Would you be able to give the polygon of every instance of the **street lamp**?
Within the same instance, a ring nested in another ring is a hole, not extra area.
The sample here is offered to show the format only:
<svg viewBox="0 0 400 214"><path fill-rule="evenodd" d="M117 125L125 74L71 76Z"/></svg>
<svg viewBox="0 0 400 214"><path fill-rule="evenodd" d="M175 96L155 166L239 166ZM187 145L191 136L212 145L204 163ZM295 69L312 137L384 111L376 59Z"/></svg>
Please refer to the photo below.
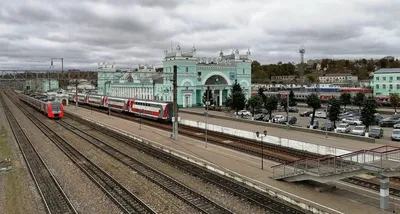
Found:
<svg viewBox="0 0 400 214"><path fill-rule="evenodd" d="M265 130L262 132L265 134L260 136L260 132L258 130L256 133L257 138L261 137L261 149L262 153L261 158L261 169L263 169L263 164L264 166L263 161L263 151L264 145L263 138L267 136L267 131Z"/></svg>
<svg viewBox="0 0 400 214"><path fill-rule="evenodd" d="M327 104L326 107L325 114L326 118L325 125L325 137L328 138L327 126L328 122L328 108L329 104Z"/></svg>

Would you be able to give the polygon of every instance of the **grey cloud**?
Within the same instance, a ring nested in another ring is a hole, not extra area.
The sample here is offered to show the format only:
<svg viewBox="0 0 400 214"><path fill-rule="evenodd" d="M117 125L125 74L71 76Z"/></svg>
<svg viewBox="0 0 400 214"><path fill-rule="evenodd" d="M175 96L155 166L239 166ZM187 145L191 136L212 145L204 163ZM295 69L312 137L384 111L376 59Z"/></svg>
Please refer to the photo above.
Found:
<svg viewBox="0 0 400 214"><path fill-rule="evenodd" d="M303 0L304 9L301 14L296 14L298 1L292 0L282 4L278 1L252 1L245 4L241 1L222 0L212 3L197 0L185 1L173 0L169 1L159 0L117 0L111 1L79 0L62 1L55 3L49 0L40 0L30 3L22 0L0 1L0 68L48 68L51 57L64 57L66 68L95 69L95 63L102 61L115 61L118 67L137 67L137 64L147 62L161 66L164 48L170 49L171 40L174 49L179 42L184 51L190 50L195 43L199 57L217 57L221 48L225 54L230 54L232 49L238 48L242 53L251 47L253 59L258 60L262 63L275 63L279 61L299 61L298 47L303 43L306 47L306 58L344 57L349 58L362 56L368 58L385 55L396 55L400 46L400 20L395 18L400 16L400 2L393 2L386 4L376 1L354 0L342 5L324 1L316 5L310 0Z"/></svg>

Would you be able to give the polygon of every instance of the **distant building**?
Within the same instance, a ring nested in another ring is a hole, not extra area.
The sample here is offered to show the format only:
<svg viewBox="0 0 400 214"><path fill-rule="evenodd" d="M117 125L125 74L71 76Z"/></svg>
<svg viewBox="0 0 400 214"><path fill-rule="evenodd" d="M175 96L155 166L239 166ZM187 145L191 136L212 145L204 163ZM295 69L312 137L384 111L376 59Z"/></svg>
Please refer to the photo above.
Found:
<svg viewBox="0 0 400 214"><path fill-rule="evenodd" d="M84 79L80 79L82 80L73 80L70 81L68 87L67 85L67 89L71 91L76 91L74 90L78 89L78 91L85 91L94 90L95 88L95 86L88 81ZM76 85L76 81L78 82L78 85Z"/></svg>
<svg viewBox="0 0 400 214"><path fill-rule="evenodd" d="M227 98L230 94L231 85L236 81L242 86L246 98L251 97L251 54L249 49L245 54L239 54L239 50L234 51L230 54L225 55L221 50L220 55L214 58L202 57L197 57L197 53L195 47L188 51L182 51L179 45L172 52L164 51L163 66L162 72L157 72L153 66L145 65L139 65L138 71L132 72L123 72L105 71L98 68L98 83L99 93L102 94L141 99L151 99L165 101L173 101L173 88L172 84L173 76L173 66L177 65L178 103L179 107L190 107L203 106L202 97L208 85L214 93L215 106L221 106L225 104Z"/></svg>
<svg viewBox="0 0 400 214"><path fill-rule="evenodd" d="M295 75L285 75L281 76L273 76L271 77L271 81L278 83L279 82L286 83L294 81L296 79Z"/></svg>
<svg viewBox="0 0 400 214"><path fill-rule="evenodd" d="M383 58L389 61L394 61L395 59L395 57L393 56L387 56Z"/></svg>
<svg viewBox="0 0 400 214"><path fill-rule="evenodd" d="M400 68L387 68L383 69L380 69L374 72L373 79L371 83L373 86L373 91L375 96L379 97L384 96L388 96L393 93L400 93Z"/></svg>
<svg viewBox="0 0 400 214"><path fill-rule="evenodd" d="M358 82L358 76L350 74L350 73L340 73L336 74L327 74L323 76L319 76L318 79L320 83L326 83L341 84L345 83L349 84Z"/></svg>
<svg viewBox="0 0 400 214"><path fill-rule="evenodd" d="M47 92L53 90L55 90L59 88L59 81L56 79L29 79L31 80L26 80L24 84L24 90L34 90L40 92Z"/></svg>
<svg viewBox="0 0 400 214"><path fill-rule="evenodd" d="M318 71L322 69L320 68L322 68L320 63L319 62L316 66L316 70Z"/></svg>

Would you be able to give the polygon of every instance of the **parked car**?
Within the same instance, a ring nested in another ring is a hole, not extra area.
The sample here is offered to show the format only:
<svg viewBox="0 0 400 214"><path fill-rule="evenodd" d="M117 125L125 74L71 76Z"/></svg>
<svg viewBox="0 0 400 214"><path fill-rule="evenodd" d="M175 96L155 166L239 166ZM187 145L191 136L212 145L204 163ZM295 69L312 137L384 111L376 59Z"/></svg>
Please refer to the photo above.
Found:
<svg viewBox="0 0 400 214"><path fill-rule="evenodd" d="M327 114L324 112L317 111L315 114L315 117L318 118L326 118ZM313 115L314 114L310 114L309 117L312 117Z"/></svg>
<svg viewBox="0 0 400 214"><path fill-rule="evenodd" d="M275 116L271 115L271 118L270 119L269 114L266 115L265 115L263 119L261 120L265 122L266 122Z"/></svg>
<svg viewBox="0 0 400 214"><path fill-rule="evenodd" d="M313 129L318 129L319 125L319 121L318 120L314 120L313 125L311 125L311 121L307 124L307 128L313 127Z"/></svg>
<svg viewBox="0 0 400 214"><path fill-rule="evenodd" d="M321 126L321 130L333 131L335 128L334 124L331 122L327 122L329 123L325 123Z"/></svg>
<svg viewBox="0 0 400 214"><path fill-rule="evenodd" d="M280 123L280 122L285 120L285 117L282 115L277 115L273 117L272 120L273 123Z"/></svg>
<svg viewBox="0 0 400 214"><path fill-rule="evenodd" d="M364 126L356 126L349 132L352 134L357 135L364 136L366 132L366 127Z"/></svg>
<svg viewBox="0 0 400 214"><path fill-rule="evenodd" d="M396 116L392 116L385 118L380 121L380 126L383 127L391 127L398 123L400 123L400 115Z"/></svg>
<svg viewBox="0 0 400 214"><path fill-rule="evenodd" d="M298 113L299 111L299 109L294 107L289 107L288 111L294 113Z"/></svg>
<svg viewBox="0 0 400 214"><path fill-rule="evenodd" d="M312 110L308 110L304 112L299 114L301 118L302 117L310 117L308 116L314 112Z"/></svg>
<svg viewBox="0 0 400 214"><path fill-rule="evenodd" d="M342 120L343 123L347 123L351 125L362 125L362 120L361 122L360 117L347 117L343 119Z"/></svg>
<svg viewBox="0 0 400 214"><path fill-rule="evenodd" d="M294 116L289 116L288 119L288 121L285 115L284 119L279 122L279 123L284 124L288 123L287 122L287 120L290 125L296 124L297 120L298 119Z"/></svg>
<svg viewBox="0 0 400 214"><path fill-rule="evenodd" d="M346 133L350 132L350 125L347 123L341 123L337 126L336 130L337 132L342 133Z"/></svg>
<svg viewBox="0 0 400 214"><path fill-rule="evenodd" d="M256 114L254 117L254 120L262 120L265 116L265 114L261 113L260 114Z"/></svg>
<svg viewBox="0 0 400 214"><path fill-rule="evenodd" d="M237 115L240 116L251 116L251 113L249 111L245 110L239 110L241 111L237 112ZM236 116L236 111L235 114Z"/></svg>
<svg viewBox="0 0 400 214"><path fill-rule="evenodd" d="M383 136L383 129L380 127L379 127L375 126L377 127L372 127L370 128L369 137L378 138L384 137Z"/></svg>
<svg viewBox="0 0 400 214"><path fill-rule="evenodd" d="M383 117L380 115L379 114L375 114L374 116L374 120L373 125L379 125L381 120L383 120Z"/></svg>
<svg viewBox="0 0 400 214"><path fill-rule="evenodd" d="M393 127L395 129L400 129L400 123L396 123L398 124L394 124Z"/></svg>
<svg viewBox="0 0 400 214"><path fill-rule="evenodd" d="M400 129L393 129L391 136L391 140L394 141L400 140Z"/></svg>
<svg viewBox="0 0 400 214"><path fill-rule="evenodd" d="M348 111L344 111L343 113L340 113L338 117L340 120L347 117L354 117L362 115L357 111L353 110L347 110Z"/></svg>

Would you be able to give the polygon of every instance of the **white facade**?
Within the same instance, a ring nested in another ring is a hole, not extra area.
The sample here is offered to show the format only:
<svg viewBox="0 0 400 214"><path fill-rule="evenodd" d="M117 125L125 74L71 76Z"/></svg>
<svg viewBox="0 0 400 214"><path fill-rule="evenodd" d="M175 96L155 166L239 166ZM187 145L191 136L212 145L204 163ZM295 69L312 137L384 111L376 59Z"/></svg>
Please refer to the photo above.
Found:
<svg viewBox="0 0 400 214"><path fill-rule="evenodd" d="M322 83L339 83L354 82L358 82L358 76L353 75L349 74L327 74L327 75L319 77L319 82Z"/></svg>
<svg viewBox="0 0 400 214"><path fill-rule="evenodd" d="M74 85L76 84L71 84L68 86L67 87L68 90L75 90L77 87L79 91L80 90L94 90L95 88L96 87L89 82L87 81L83 81L78 83L78 86Z"/></svg>
<svg viewBox="0 0 400 214"><path fill-rule="evenodd" d="M111 63L103 62L102 63L98 63L98 65L97 70L101 72L101 71L104 72L116 72L116 69L117 71L114 61L111 65Z"/></svg>

